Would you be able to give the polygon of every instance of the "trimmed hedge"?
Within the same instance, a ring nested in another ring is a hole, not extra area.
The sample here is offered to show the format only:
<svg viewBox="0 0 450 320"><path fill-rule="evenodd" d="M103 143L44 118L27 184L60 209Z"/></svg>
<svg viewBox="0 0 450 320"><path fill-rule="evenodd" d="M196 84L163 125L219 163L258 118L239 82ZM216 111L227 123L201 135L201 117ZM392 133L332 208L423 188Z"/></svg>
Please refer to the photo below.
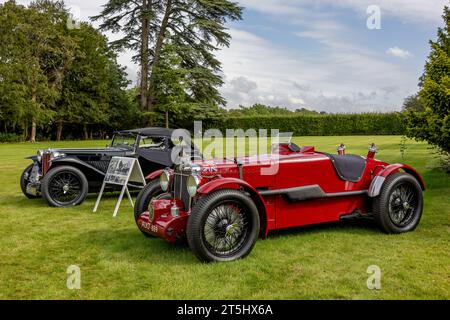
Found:
<svg viewBox="0 0 450 320"><path fill-rule="evenodd" d="M313 116L309 115L283 116L234 117L230 117L220 122L215 122L203 123L203 129L215 128L219 129L224 133L226 129L241 129L245 130L250 129L277 129L281 132L293 132L295 136L323 136L346 135L404 135L406 130L403 118L400 113L368 113L364 114L334 114Z"/></svg>

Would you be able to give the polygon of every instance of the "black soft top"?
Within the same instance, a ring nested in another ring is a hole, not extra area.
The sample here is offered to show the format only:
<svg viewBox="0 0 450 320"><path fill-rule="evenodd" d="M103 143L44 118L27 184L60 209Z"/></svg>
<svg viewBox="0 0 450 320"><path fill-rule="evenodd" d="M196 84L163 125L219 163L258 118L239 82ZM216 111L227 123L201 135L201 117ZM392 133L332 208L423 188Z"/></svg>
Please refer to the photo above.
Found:
<svg viewBox="0 0 450 320"><path fill-rule="evenodd" d="M122 133L135 134L149 136L167 137L171 137L175 129L171 129L156 127L149 127L147 128L143 128L127 130L119 131L116 133Z"/></svg>

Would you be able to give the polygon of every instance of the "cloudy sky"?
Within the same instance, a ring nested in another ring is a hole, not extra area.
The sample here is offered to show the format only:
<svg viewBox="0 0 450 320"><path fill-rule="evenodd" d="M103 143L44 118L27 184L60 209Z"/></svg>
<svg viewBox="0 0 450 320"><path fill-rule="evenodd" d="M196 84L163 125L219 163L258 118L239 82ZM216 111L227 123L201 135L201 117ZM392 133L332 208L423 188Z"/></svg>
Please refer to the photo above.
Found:
<svg viewBox="0 0 450 320"><path fill-rule="evenodd" d="M243 20L228 24L233 39L230 48L225 48L217 54L222 63L225 84L221 90L228 101L228 108L234 108L240 105L249 106L256 102L284 106L293 109L304 107L320 111L339 112L390 111L400 109L404 98L417 91L417 83L429 50L428 40L435 38L437 27L442 25L442 8L449 0L240 0L240 5L245 7ZM66 0L66 4L83 20L98 13L106 0ZM127 67L130 79L135 81L138 68L130 62L131 53L123 53L120 57L120 63ZM373 29L374 5L380 7L381 27ZM30 1L17 1L25 4Z"/></svg>

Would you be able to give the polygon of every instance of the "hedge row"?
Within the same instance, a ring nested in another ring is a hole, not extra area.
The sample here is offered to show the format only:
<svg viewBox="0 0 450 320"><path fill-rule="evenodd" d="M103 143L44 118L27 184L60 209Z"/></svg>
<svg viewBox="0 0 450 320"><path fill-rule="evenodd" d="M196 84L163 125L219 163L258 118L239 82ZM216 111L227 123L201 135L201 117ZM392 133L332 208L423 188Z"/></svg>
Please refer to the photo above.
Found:
<svg viewBox="0 0 450 320"><path fill-rule="evenodd" d="M241 129L245 130L250 129L277 129L281 132L292 132L297 136L322 136L345 135L401 135L405 134L405 127L404 122L400 113L368 113L364 114L341 114L312 116L308 115L288 116L269 116L247 117L231 117L219 122L211 122L202 124L204 129L215 128L220 129L223 133L227 129Z"/></svg>

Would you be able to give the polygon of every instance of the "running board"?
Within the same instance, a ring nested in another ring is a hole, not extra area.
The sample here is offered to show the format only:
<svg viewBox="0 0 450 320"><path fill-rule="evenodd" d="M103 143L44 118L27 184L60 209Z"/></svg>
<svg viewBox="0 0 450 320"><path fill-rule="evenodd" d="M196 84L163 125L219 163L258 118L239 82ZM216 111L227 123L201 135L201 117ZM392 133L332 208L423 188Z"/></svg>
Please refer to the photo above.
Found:
<svg viewBox="0 0 450 320"><path fill-rule="evenodd" d="M349 214L345 214L340 216L340 220L344 220L359 219L370 219L372 218L372 214L370 213L362 214L361 212L357 211Z"/></svg>

